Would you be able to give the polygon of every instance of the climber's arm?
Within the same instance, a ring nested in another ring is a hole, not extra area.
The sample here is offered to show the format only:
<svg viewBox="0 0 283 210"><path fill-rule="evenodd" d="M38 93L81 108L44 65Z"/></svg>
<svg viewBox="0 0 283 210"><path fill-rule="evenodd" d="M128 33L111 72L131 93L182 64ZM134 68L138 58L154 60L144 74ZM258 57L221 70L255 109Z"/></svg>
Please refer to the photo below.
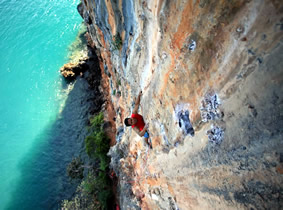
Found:
<svg viewBox="0 0 283 210"><path fill-rule="evenodd" d="M134 127L134 131L141 137L143 137L146 131L147 131L148 125L145 125L142 131L141 131L136 127Z"/></svg>
<svg viewBox="0 0 283 210"><path fill-rule="evenodd" d="M135 101L135 106L132 113L135 114L139 113L138 112L139 107L140 103L140 99L142 94L142 92L141 90L138 96Z"/></svg>

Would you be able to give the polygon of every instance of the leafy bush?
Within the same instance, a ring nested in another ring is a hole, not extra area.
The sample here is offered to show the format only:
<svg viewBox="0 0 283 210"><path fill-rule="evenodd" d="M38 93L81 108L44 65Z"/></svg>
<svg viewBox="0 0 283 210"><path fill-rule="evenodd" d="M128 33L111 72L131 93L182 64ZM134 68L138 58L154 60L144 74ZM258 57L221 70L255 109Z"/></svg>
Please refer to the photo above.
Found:
<svg viewBox="0 0 283 210"><path fill-rule="evenodd" d="M95 154L95 146L96 148L95 142L95 138L92 136L87 136L85 140L85 144L86 152L87 153L89 157L93 158Z"/></svg>
<svg viewBox="0 0 283 210"><path fill-rule="evenodd" d="M89 171L87 176L81 183L77 190L75 197L71 201L65 200L62 203L62 209L66 210L77 209L110 209L112 204L113 195L112 190L111 181L108 175L110 159L107 155L108 150L109 152L110 145L109 139L106 135L102 127L104 121L103 120L104 117L102 112L95 116L90 119L90 133L85 140L85 144L86 152L90 158L99 160L100 165L99 169ZM69 165L67 171L69 171L68 174L75 178L78 176L82 175L81 169L83 163L79 158L75 158Z"/></svg>
<svg viewBox="0 0 283 210"><path fill-rule="evenodd" d="M96 178L95 174L91 171L92 172L89 172L87 177L86 178L83 182L82 185L86 192L92 194L96 193L96 189L97 187L95 186Z"/></svg>
<svg viewBox="0 0 283 210"><path fill-rule="evenodd" d="M86 151L89 157L94 158L99 158L102 156L107 156L107 152L109 151L110 147L109 142L110 144L109 139L106 135L104 131L101 128L100 130L92 132L89 136L86 137L85 141Z"/></svg>
<svg viewBox="0 0 283 210"><path fill-rule="evenodd" d="M82 185L85 190L87 193L95 195L95 197L98 201L100 206L101 206L101 209L109 209L109 204L111 200L113 195L111 187L111 181L105 172L99 172L98 176L95 176L93 172L90 172L85 180Z"/></svg>
<svg viewBox="0 0 283 210"><path fill-rule="evenodd" d="M95 184L96 192L97 197L102 207L102 209L108 209L109 206L109 202L112 197L111 181L110 180L108 176L105 172L99 172L99 174L95 180Z"/></svg>
<svg viewBox="0 0 283 210"><path fill-rule="evenodd" d="M92 118L91 117L90 123L91 125L90 130L92 131L90 135L86 137L85 141L86 151L89 157L93 158L96 157L101 159L101 156L107 156L107 152L109 151L110 147L109 143L109 139L106 135L102 127L103 121L103 114L101 111L99 114Z"/></svg>
<svg viewBox="0 0 283 210"><path fill-rule="evenodd" d="M95 176L93 174L89 173L88 177L86 180L82 181L80 185L77 188L75 196L71 199L73 200L63 200L61 204L62 210L66 210L83 209L96 210L100 210L103 208L98 200L98 199L94 193L94 190L92 193L91 189L94 189L94 183L92 186L88 183L86 183L90 181L89 180L95 179Z"/></svg>
<svg viewBox="0 0 283 210"><path fill-rule="evenodd" d="M100 113L90 119L90 125L92 129L100 129L102 125L104 120L103 121L104 117L103 112L100 112Z"/></svg>
<svg viewBox="0 0 283 210"><path fill-rule="evenodd" d="M102 155L99 157L100 161L100 170L105 171L108 169L110 161L110 158L108 156Z"/></svg>
<svg viewBox="0 0 283 210"><path fill-rule="evenodd" d="M87 136L85 140L86 152L90 158L97 158L100 163L99 172L97 176L94 175L94 172L89 173L88 176L84 182L84 188L87 192L95 195L101 205L101 209L108 209L108 204L111 198L112 198L112 194L111 181L107 173L109 168L110 158L106 155L110 148L110 142L102 127L103 123L103 113L100 113L90 120L91 127L90 130L92 131L89 136Z"/></svg>
<svg viewBox="0 0 283 210"><path fill-rule="evenodd" d="M67 168L67 173L70 178L75 179L81 179L83 178L83 174L84 168L82 167L83 163L81 159L78 157L74 158L73 159L68 165Z"/></svg>

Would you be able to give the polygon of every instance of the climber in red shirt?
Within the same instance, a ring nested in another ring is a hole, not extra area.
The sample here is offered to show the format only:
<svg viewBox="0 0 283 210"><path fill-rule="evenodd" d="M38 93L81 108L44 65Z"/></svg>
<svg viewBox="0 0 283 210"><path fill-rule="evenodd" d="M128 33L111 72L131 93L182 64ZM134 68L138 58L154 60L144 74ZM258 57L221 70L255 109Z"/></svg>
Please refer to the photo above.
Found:
<svg viewBox="0 0 283 210"><path fill-rule="evenodd" d="M124 121L125 125L128 126L132 126L132 127L137 134L142 137L142 136L145 137L145 140L148 145L152 148L152 145L149 139L149 134L147 130L148 126L149 125L146 125L144 121L142 116L141 115L137 113L139 108L141 95L142 95L142 91L141 90L135 102L135 106L131 116L130 118L126 118Z"/></svg>

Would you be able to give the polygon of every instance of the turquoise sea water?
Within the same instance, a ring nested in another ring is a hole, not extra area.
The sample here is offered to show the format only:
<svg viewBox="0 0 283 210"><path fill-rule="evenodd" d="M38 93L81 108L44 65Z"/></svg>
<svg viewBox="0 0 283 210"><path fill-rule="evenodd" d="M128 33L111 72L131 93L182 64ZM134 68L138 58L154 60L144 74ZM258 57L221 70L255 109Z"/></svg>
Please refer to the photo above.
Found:
<svg viewBox="0 0 283 210"><path fill-rule="evenodd" d="M75 39L82 21L76 9L79 0L62 0L58 1L46 0L0 0L0 22L1 26L0 35L0 144L0 209L57 209L59 200L70 197L75 187L67 181L65 169L66 165L81 144L75 140L86 134L81 129L86 120L82 116L89 107L84 108L83 112L69 116L75 110L64 106L77 107L80 102L73 102L77 94L83 97L80 92L72 92L74 96L70 96L71 86L64 85L58 70L68 59L68 47ZM87 88L84 82L76 84L78 91L82 91ZM73 124L67 124L70 120Z"/></svg>

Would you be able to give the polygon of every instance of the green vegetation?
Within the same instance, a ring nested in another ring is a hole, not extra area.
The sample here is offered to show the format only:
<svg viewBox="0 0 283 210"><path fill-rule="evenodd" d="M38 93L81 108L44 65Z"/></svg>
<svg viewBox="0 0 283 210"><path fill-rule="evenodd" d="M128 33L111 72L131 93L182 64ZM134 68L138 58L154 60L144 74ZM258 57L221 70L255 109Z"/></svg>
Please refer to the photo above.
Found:
<svg viewBox="0 0 283 210"><path fill-rule="evenodd" d="M93 178L90 173L85 182L85 187L89 193L95 194L103 210L108 208L108 202L110 198L111 200L112 195L111 186L111 182L108 175L110 159L107 154L110 148L110 144L109 139L106 135L102 127L103 123L103 113L101 112L90 120L90 127L91 133L85 140L86 151L90 158L95 158L99 160L100 164L98 176L95 178Z"/></svg>
<svg viewBox="0 0 283 210"><path fill-rule="evenodd" d="M83 174L84 168L82 167L83 163L81 159L78 157L74 158L73 159L68 165L67 168L67 172L68 176L72 179L81 179L83 178Z"/></svg>
<svg viewBox="0 0 283 210"><path fill-rule="evenodd" d="M102 112L100 113L90 120L90 127L91 133L90 135L86 137L85 141L86 151L89 157L92 158L98 158L100 161L100 165L104 165L103 170L104 170L108 167L109 161L107 154L110 148L109 139L106 135L102 127L103 121L103 114ZM107 165L107 167L104 166Z"/></svg>
<svg viewBox="0 0 283 210"><path fill-rule="evenodd" d="M80 186L78 187L76 195L71 201L65 200L62 203L62 209L109 209L111 204L111 199L113 199L113 195L112 190L111 181L108 175L109 173L109 168L110 158L106 155L110 148L109 139L106 135L103 129L103 114L102 112L90 119L90 126L89 128L90 134L86 137L85 142L86 153L88 154L89 158L94 160L99 161L99 168L89 170L86 178L82 182ZM69 165L67 170L71 178L76 178L81 177L82 173L81 171L82 161L79 159L74 159Z"/></svg>
<svg viewBox="0 0 283 210"><path fill-rule="evenodd" d="M119 33L115 33L117 34L114 36L114 41L111 43L113 43L114 49L119 50L122 48L122 41L121 37Z"/></svg>
<svg viewBox="0 0 283 210"><path fill-rule="evenodd" d="M111 200L112 196L111 182L107 174L100 171L98 175L96 177L93 173L89 173L87 179L83 182L84 190L85 188L87 192L94 195L97 199L101 207L101 209L108 209L110 208L109 204Z"/></svg>
<svg viewBox="0 0 283 210"><path fill-rule="evenodd" d="M101 112L95 116L93 116L90 120L90 128L95 129L100 129L104 121L104 119L103 121L104 117L103 112Z"/></svg>
<svg viewBox="0 0 283 210"><path fill-rule="evenodd" d="M60 209L65 210L82 209L97 210L101 210L102 208L98 199L95 195L93 191L92 193L91 187L89 183L89 180L91 180L95 179L95 177L93 173L89 173L88 177L84 180L81 183L77 188L76 193L76 195L70 200L63 200L61 206L62 208Z"/></svg>
<svg viewBox="0 0 283 210"><path fill-rule="evenodd" d="M117 83L118 87L121 85L121 80L119 79Z"/></svg>

